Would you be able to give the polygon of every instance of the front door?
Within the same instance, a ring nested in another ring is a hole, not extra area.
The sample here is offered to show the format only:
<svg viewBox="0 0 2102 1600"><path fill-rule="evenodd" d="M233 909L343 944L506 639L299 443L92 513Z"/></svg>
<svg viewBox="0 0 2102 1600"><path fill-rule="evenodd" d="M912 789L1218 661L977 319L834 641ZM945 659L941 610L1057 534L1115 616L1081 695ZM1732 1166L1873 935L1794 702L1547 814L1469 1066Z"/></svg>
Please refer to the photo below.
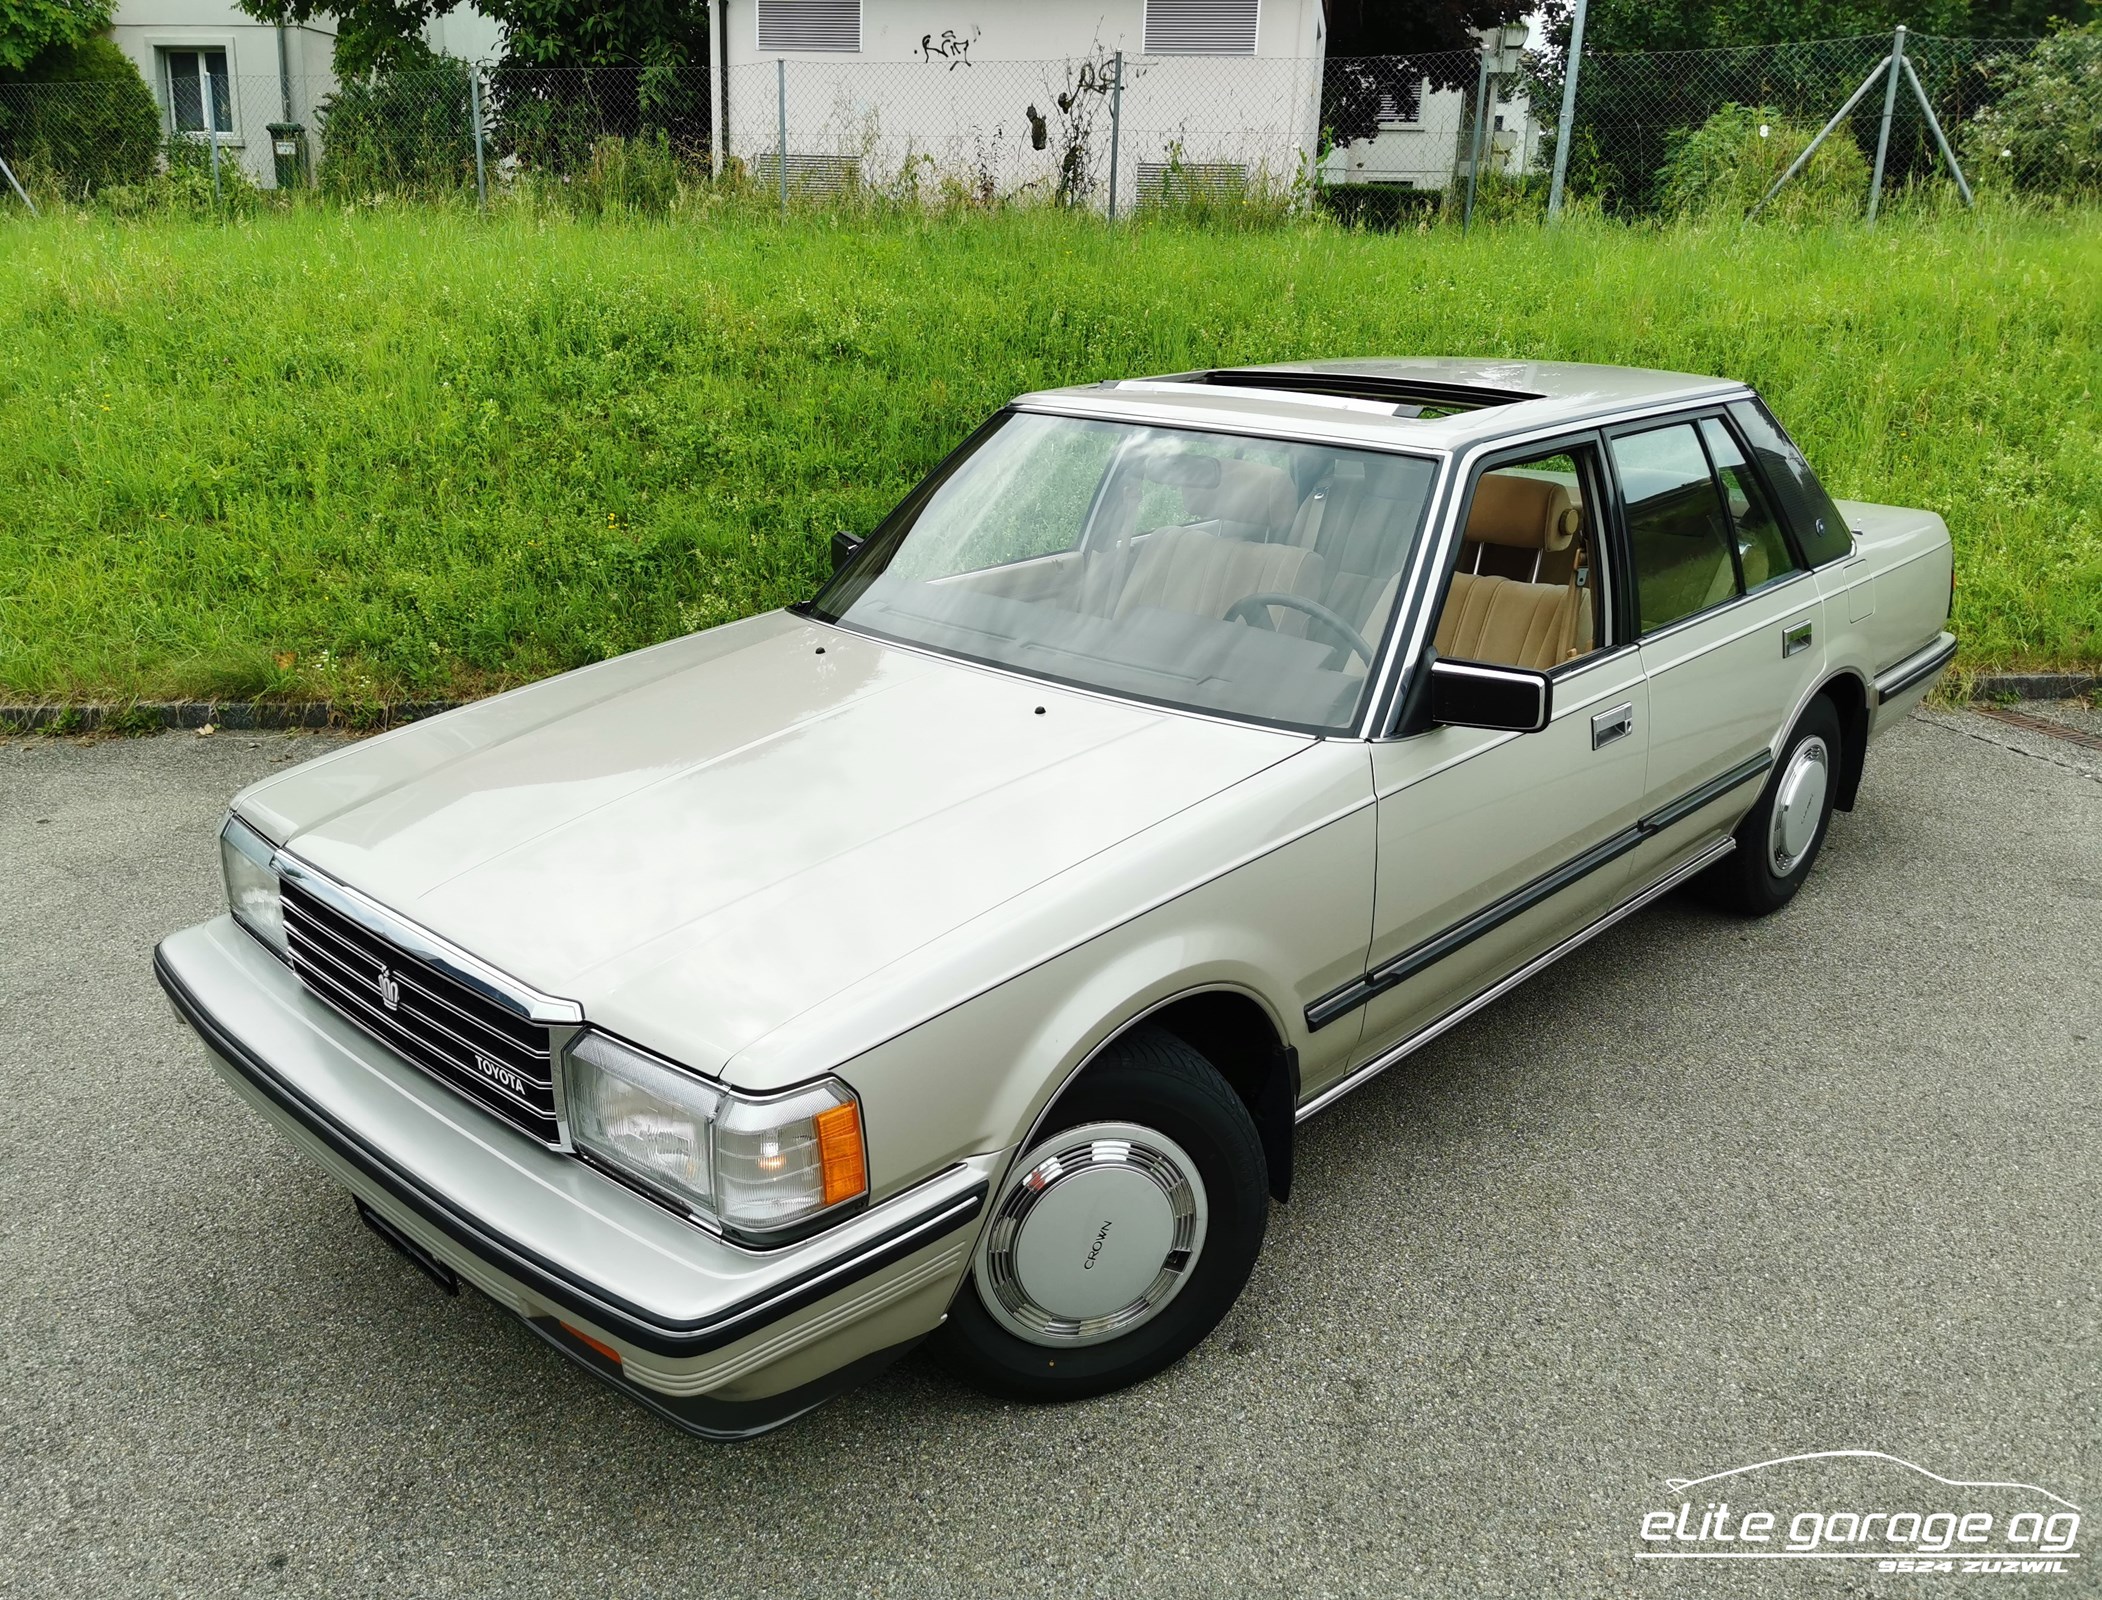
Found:
<svg viewBox="0 0 2102 1600"><path fill-rule="evenodd" d="M1308 1021L1357 1029L1355 1010L1364 1016L1354 1067L1381 1056L1610 907L1626 882L1621 840L1642 808L1650 718L1639 652L1618 638L1626 626L1613 612L1609 549L1597 534L1594 509L1605 502L1598 441L1587 437L1492 460L1476 472L1468 496L1457 560L1441 597L1434 645L1440 656L1548 671L1553 681L1552 721L1544 730L1522 734L1449 726L1373 744L1378 840L1373 935L1365 983L1314 1008Z"/></svg>

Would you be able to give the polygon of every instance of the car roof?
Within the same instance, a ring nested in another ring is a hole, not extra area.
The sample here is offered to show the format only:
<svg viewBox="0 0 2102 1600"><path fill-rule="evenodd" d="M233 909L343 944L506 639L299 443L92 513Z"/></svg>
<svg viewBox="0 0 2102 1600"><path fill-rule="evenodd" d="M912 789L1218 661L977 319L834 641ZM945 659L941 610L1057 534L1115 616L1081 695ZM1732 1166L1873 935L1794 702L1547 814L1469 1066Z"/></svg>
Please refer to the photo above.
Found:
<svg viewBox="0 0 2102 1600"><path fill-rule="evenodd" d="M1284 434L1352 443L1421 447L1445 452L1521 432L1593 421L1626 411L1695 403L1748 393L1745 384L1731 379L1606 365L1471 358L1362 358L1209 369L1035 392L1013 402L1020 408L1177 425ZM1434 414L1410 415L1419 403Z"/></svg>

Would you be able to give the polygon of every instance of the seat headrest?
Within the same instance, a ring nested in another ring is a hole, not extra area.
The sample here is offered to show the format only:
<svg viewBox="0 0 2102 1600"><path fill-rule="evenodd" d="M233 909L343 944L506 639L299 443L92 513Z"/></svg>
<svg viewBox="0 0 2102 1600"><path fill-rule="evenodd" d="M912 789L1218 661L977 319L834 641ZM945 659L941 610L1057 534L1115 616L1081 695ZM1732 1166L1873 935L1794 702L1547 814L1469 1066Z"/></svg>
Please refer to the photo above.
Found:
<svg viewBox="0 0 2102 1600"><path fill-rule="evenodd" d="M1184 486L1184 508L1197 519L1214 519L1259 529L1281 531L1291 525L1299 502L1291 477L1283 469L1264 463L1221 458L1216 479L1210 484Z"/></svg>
<svg viewBox="0 0 2102 1600"><path fill-rule="evenodd" d="M1466 539L1490 544L1551 552L1566 549L1580 527L1580 515L1567 488L1548 479L1492 472L1478 480L1464 535Z"/></svg>

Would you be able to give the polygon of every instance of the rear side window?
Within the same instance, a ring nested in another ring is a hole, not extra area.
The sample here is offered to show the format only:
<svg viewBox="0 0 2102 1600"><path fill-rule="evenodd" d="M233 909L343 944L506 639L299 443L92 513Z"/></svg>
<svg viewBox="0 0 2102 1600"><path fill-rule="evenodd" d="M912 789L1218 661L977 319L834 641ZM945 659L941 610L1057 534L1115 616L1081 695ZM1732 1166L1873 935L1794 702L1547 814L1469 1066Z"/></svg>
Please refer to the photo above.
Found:
<svg viewBox="0 0 2102 1600"><path fill-rule="evenodd" d="M1706 455L1692 424L1682 423L1613 438L1610 445L1624 500L1641 630L1644 635L1734 597L1740 590L1723 506Z"/></svg>
<svg viewBox="0 0 2102 1600"><path fill-rule="evenodd" d="M1736 540L1741 581L1747 592L1795 571L1795 564L1762 489L1730 431L1718 418L1702 418L1699 427L1724 496L1725 505Z"/></svg>
<svg viewBox="0 0 2102 1600"><path fill-rule="evenodd" d="M1728 407L1779 500L1784 514L1808 565L1815 567L1849 554L1852 541L1846 522L1793 443L1760 401L1739 401Z"/></svg>

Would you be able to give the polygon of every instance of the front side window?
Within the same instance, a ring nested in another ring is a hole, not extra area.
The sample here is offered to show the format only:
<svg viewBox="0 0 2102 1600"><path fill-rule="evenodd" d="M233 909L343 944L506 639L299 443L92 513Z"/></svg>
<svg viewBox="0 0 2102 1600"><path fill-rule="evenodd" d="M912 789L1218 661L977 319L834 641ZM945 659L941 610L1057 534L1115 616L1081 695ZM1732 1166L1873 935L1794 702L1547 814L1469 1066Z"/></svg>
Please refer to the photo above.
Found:
<svg viewBox="0 0 2102 1600"><path fill-rule="evenodd" d="M1433 645L1442 657L1548 671L1591 654L1609 636L1594 508L1602 501L1596 445L1585 442L1489 467L1477 478L1469 498L1458 561L1441 607Z"/></svg>
<svg viewBox="0 0 2102 1600"><path fill-rule="evenodd" d="M1641 629L1647 634L1730 598L1740 591L1726 515L1705 451L1693 423L1683 423L1615 437L1610 446L1624 502Z"/></svg>
<svg viewBox="0 0 2102 1600"><path fill-rule="evenodd" d="M230 135L233 130L230 81L225 50L216 49L199 50L171 50L164 52L167 82L170 124L174 132L202 134L211 131ZM207 107L210 113L209 129L206 121Z"/></svg>
<svg viewBox="0 0 2102 1600"><path fill-rule="evenodd" d="M1189 709L1316 731L1340 731L1354 724L1421 525L1438 464L1428 458L1120 422L1021 413L1004 416L911 496L813 602L813 614L860 631L1049 679Z"/></svg>

